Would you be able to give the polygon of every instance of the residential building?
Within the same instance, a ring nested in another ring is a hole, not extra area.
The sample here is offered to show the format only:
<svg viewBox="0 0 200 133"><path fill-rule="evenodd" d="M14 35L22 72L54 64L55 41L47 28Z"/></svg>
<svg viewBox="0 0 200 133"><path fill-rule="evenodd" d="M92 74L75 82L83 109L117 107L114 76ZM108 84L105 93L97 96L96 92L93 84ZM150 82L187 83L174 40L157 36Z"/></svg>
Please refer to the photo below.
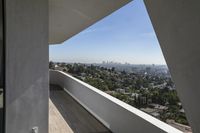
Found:
<svg viewBox="0 0 200 133"><path fill-rule="evenodd" d="M180 133L183 132L107 94L69 75L59 71L49 71L49 45L54 44L59 44L84 30L86 28L130 2L132 0L39 0L0 0L0 133L52 133L61 132L60 130L67 128L64 132L70 131L95 132L137 133L162 133L166 132L171 133ZM196 0L144 0L149 15L155 30L161 47L167 62L179 96L188 119L194 133L200 133L200 107L198 106L200 99L200 84L199 80L200 70L200 36L200 14L200 1ZM61 119L62 113L65 117ZM49 93L51 101L49 102ZM73 126L69 130L70 125ZM54 124L57 122L61 124ZM55 86L49 86L50 84ZM51 119L53 114L53 120Z"/></svg>

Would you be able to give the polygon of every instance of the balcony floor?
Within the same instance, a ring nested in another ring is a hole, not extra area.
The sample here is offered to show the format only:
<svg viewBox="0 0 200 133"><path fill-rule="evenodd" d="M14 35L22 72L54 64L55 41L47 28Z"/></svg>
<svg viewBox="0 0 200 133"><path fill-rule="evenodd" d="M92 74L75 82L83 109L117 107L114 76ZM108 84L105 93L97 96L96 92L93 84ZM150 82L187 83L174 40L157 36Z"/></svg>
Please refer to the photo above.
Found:
<svg viewBox="0 0 200 133"><path fill-rule="evenodd" d="M107 128L94 117L77 102L67 93L57 86L52 86L51 84L50 89L50 93L49 112L49 133L97 133L111 133Z"/></svg>

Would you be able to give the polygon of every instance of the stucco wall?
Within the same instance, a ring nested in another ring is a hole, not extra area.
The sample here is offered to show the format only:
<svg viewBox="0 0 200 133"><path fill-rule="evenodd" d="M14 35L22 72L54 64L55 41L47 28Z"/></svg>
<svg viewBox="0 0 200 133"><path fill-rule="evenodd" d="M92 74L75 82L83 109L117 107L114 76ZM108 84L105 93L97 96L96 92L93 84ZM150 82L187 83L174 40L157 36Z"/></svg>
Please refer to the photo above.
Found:
<svg viewBox="0 0 200 133"><path fill-rule="evenodd" d="M6 133L32 133L31 131L34 126L36 126L40 129L38 133L48 133L48 88L49 90L48 81L48 0L5 0L6 30L6 93Z"/></svg>

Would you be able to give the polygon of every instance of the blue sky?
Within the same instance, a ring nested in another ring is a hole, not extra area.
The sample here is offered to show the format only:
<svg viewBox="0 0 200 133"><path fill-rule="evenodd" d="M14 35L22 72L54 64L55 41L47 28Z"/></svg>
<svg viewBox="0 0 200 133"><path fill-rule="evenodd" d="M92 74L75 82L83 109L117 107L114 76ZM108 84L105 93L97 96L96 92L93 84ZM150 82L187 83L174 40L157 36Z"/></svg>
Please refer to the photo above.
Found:
<svg viewBox="0 0 200 133"><path fill-rule="evenodd" d="M54 45L50 46L49 50L50 54L50 60L55 61L69 62L92 63L99 63L103 61L111 61L123 63L127 62L133 64L166 64L161 50L157 39L148 15L144 4L142 0L136 0L118 10L90 27L60 45Z"/></svg>

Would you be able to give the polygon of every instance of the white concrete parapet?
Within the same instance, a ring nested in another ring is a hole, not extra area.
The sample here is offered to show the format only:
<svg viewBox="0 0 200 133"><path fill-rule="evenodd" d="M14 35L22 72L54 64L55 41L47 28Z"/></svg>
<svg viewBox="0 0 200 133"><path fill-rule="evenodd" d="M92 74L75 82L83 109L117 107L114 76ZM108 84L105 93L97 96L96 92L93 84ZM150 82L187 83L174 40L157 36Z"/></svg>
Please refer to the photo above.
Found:
<svg viewBox="0 0 200 133"><path fill-rule="evenodd" d="M164 132L173 133L182 133L182 132L175 128L139 110L113 97L101 91L94 87L75 78L70 75L60 71L55 71L51 70L50 73L50 84L53 84L58 85L61 87L68 93L86 109L100 121L108 128L113 132L118 133L166 133Z"/></svg>

